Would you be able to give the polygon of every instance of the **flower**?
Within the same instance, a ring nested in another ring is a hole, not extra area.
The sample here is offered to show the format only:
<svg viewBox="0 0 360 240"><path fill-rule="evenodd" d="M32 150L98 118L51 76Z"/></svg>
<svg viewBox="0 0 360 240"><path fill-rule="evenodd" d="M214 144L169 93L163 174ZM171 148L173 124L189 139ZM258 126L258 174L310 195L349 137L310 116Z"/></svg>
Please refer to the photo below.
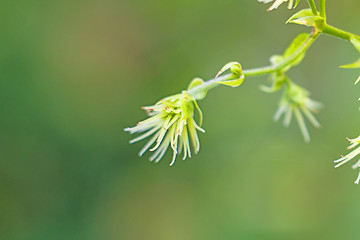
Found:
<svg viewBox="0 0 360 240"><path fill-rule="evenodd" d="M337 160L333 161L336 163L335 168L337 168L343 165L351 160L355 157L360 154L360 146L345 156L341 156L341 158ZM360 143L360 135L359 137L352 139L347 138L347 140L352 144L346 149L352 149L359 145ZM359 168L360 166L360 160L359 160L351 167L354 169ZM360 172L355 182L357 184L359 184L360 180Z"/></svg>
<svg viewBox="0 0 360 240"><path fill-rule="evenodd" d="M152 137L139 152L139 156L142 156L150 147L150 151L154 152L150 158L151 161L159 162L166 152L170 145L174 153L170 166L174 165L177 154L181 154L183 150L183 160L185 160L187 156L191 157L190 143L189 139L190 137L195 153L198 153L200 149L200 144L197 131L205 132L205 130L198 126L194 119L194 109L196 108L199 114L200 120L200 126L202 121L202 114L194 97L184 90L182 93L165 98L161 100L152 106L142 107L150 117L145 120L140 122L134 127L123 129L126 131L132 133L141 133L143 134L131 140L130 143L134 143L151 136Z"/></svg>
<svg viewBox="0 0 360 240"><path fill-rule="evenodd" d="M279 107L274 116L274 121L278 121L280 117L284 114L284 119L283 123L285 127L289 126L293 112L297 120L299 127L306 143L310 141L310 136L305 123L302 113L303 113L313 126L317 128L321 127L320 124L312 113L316 113L322 108L322 104L309 98L309 92L305 89L289 81L285 89L284 94L280 102Z"/></svg>
<svg viewBox="0 0 360 240"><path fill-rule="evenodd" d="M275 1L274 2L267 11L272 11L273 9L277 9L282 3L287 2L289 1L288 8L289 9L295 8L299 2L301 0L257 0L260 2L267 3L271 2Z"/></svg>

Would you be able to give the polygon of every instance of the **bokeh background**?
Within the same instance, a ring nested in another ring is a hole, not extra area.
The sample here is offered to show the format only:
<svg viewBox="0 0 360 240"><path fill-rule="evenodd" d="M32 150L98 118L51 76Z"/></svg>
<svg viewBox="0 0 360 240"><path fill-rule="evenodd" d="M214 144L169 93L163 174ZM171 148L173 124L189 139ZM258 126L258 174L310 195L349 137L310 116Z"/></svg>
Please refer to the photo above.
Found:
<svg viewBox="0 0 360 240"><path fill-rule="evenodd" d="M169 167L170 153L158 164L147 162L148 155L140 159L137 154L142 144L129 145L130 135L122 130L146 117L140 106L151 104L163 97L182 91L194 77L212 78L225 63L233 60L241 62L245 69L266 65L271 54L281 53L297 34L311 29L283 23L297 10L290 11L283 5L279 10L267 13L266 6L254 0L185 0L173 1L151 0L81 0L47 1L43 0L21 1L2 1L0 12L0 93L1 105L0 127L0 239L9 240L105 239L136 240L299 239L357 239L360 217L360 187L353 184L358 172L351 169L350 164L335 170L332 161L347 152L345 136L356 137L359 133L359 88L352 85L360 72L337 68L357 59L358 54L349 43L330 37L322 36L309 51L304 62L289 73L294 81L310 90L313 98L324 103L325 107L318 117L323 126L320 130L311 128L312 142L306 145L295 122L287 129L271 121L282 93L269 95L258 90L259 85L266 83L267 77L250 78L239 88L220 87L208 93L207 98L199 102L204 114L204 127L208 132L200 135L202 147L200 154ZM360 34L358 13L360 2L356 0L328 1L328 22ZM307 6L303 0L298 9Z"/></svg>

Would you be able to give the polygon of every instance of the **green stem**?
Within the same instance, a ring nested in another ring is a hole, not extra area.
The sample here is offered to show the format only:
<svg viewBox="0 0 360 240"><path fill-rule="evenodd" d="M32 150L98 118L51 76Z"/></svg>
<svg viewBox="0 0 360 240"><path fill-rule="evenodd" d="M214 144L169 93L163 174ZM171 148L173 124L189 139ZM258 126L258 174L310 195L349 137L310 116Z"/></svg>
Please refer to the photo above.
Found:
<svg viewBox="0 0 360 240"><path fill-rule="evenodd" d="M243 73L245 77L253 76L257 76L261 75L268 74L279 71L283 69L297 60L300 55L304 54L316 39L320 33L314 29L305 42L290 56L285 59L279 63L274 65L251 69L245 70L244 69ZM219 82L223 80L229 80L230 77L234 75L231 74L227 74L215 79L211 79L196 87L195 87L188 91L192 95L196 95L201 92L205 91L205 92L217 86L221 85Z"/></svg>
<svg viewBox="0 0 360 240"><path fill-rule="evenodd" d="M320 16L324 18L325 20L326 18L326 10L325 6L326 0L320 0L319 6Z"/></svg>
<svg viewBox="0 0 360 240"><path fill-rule="evenodd" d="M349 40L352 38L356 38L360 40L360 36L343 30L337 28L327 24L326 23L323 29L322 28L322 33L323 33L337 37L342 39Z"/></svg>
<svg viewBox="0 0 360 240"><path fill-rule="evenodd" d="M308 3L311 9L313 14L316 15L318 15L318 13L314 0L308 0Z"/></svg>

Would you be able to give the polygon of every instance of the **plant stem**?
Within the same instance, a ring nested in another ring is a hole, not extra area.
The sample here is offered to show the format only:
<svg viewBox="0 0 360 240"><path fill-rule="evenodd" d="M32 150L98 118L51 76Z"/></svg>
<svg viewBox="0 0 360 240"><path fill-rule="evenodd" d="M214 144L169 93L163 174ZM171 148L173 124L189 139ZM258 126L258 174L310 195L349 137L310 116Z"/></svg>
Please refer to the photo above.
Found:
<svg viewBox="0 0 360 240"><path fill-rule="evenodd" d="M318 15L318 13L314 0L308 0L308 3L311 9L313 14L316 15Z"/></svg>
<svg viewBox="0 0 360 240"><path fill-rule="evenodd" d="M322 28L322 33L323 33L337 37L342 39L349 40L353 37L359 39L360 41L360 36L343 30L337 28L327 24L326 23L323 29Z"/></svg>
<svg viewBox="0 0 360 240"><path fill-rule="evenodd" d="M285 59L279 63L274 65L257 68L245 70L244 69L243 73L245 77L253 76L257 76L261 75L268 74L279 71L283 69L292 63L297 60L300 55L304 54L320 34L315 28L305 42L290 56ZM193 88L188 91L191 95L196 95L201 92L209 90L217 86L221 85L218 81L227 80L233 75L231 74L227 74L215 79L209 80L198 86Z"/></svg>
<svg viewBox="0 0 360 240"><path fill-rule="evenodd" d="M326 18L326 10L325 6L326 0L320 0L319 6L320 16L324 18L325 20Z"/></svg>

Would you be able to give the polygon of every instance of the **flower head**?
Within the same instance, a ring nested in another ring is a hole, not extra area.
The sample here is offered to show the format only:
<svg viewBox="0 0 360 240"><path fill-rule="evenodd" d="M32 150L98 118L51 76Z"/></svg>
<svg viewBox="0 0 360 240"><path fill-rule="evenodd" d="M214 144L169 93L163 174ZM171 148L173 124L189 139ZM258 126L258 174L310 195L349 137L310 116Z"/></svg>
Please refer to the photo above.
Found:
<svg viewBox="0 0 360 240"><path fill-rule="evenodd" d="M280 102L279 107L274 117L275 122L284 114L284 119L283 123L286 128L290 124L293 112L297 120L299 127L306 142L310 142L310 136L308 131L304 120L303 115L308 119L313 126L318 128L321 126L320 124L312 113L316 113L322 108L322 104L309 98L309 92L305 89L293 83L289 82L285 89L284 94Z"/></svg>
<svg viewBox="0 0 360 240"><path fill-rule="evenodd" d="M126 131L132 133L142 133L141 135L131 140L130 143L134 143L151 136L151 138L139 152L139 156L141 156L150 148L150 152L154 152L150 158L150 161L159 162L166 152L169 146L173 149L173 157L170 166L174 165L177 154L180 154L183 150L183 160L185 160L187 156L191 157L190 138L193 146L193 150L198 153L200 149L200 144L197 131L206 132L194 121L194 110L197 109L200 117L200 126L202 121L202 114L195 99L187 91L183 91L182 93L165 98L161 100L152 106L143 107L149 116L149 118L140 122L134 127L123 129Z"/></svg>
<svg viewBox="0 0 360 240"><path fill-rule="evenodd" d="M343 165L351 160L360 154L360 146L358 146L360 143L360 135L359 137L352 139L347 138L347 140L352 144L346 149L352 149L356 147L358 147L357 148L353 150L353 151L346 155L341 157L340 159L333 161L336 163L335 168L337 168ZM359 168L360 166L360 160L359 160L351 167L354 169ZM357 184L359 184L360 180L360 172L355 182Z"/></svg>
<svg viewBox="0 0 360 240"><path fill-rule="evenodd" d="M289 9L295 8L299 2L301 0L259 0L257 1L265 3L274 2L267 11L272 11L273 9L277 9L282 3L287 2L289 1L288 8Z"/></svg>

